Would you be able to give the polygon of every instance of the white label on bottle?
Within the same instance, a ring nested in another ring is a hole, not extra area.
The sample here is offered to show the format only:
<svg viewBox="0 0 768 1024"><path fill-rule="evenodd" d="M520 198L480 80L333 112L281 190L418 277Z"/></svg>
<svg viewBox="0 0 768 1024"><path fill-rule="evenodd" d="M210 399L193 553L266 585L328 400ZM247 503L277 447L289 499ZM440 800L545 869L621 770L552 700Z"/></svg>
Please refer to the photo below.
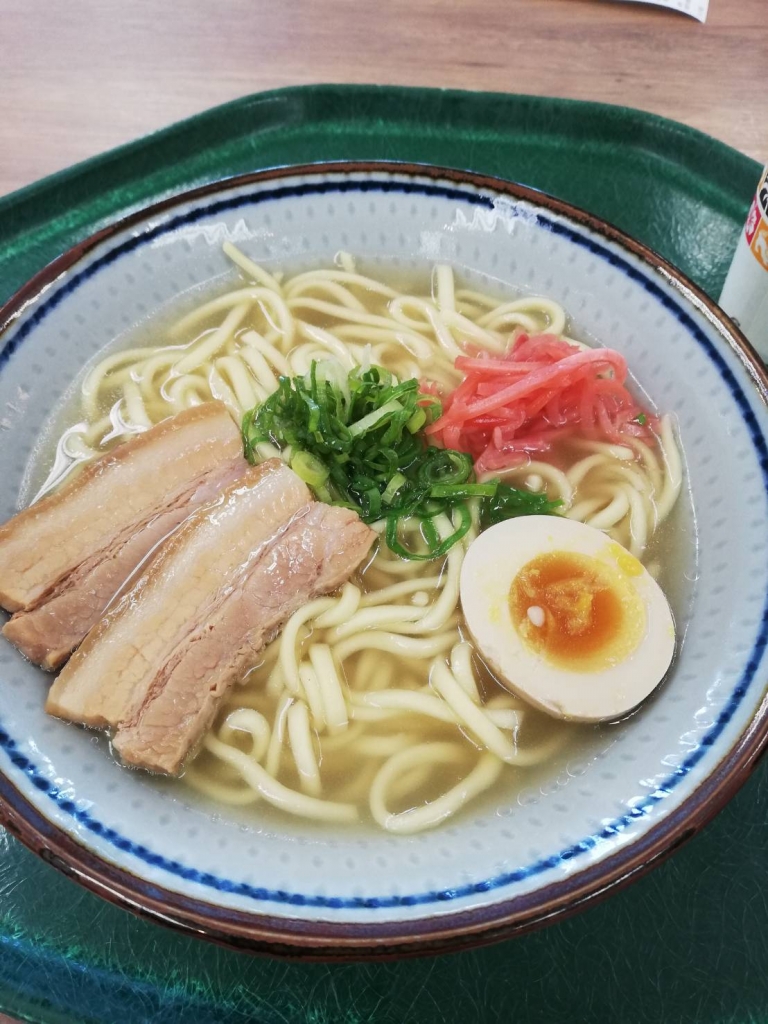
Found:
<svg viewBox="0 0 768 1024"><path fill-rule="evenodd" d="M709 0L632 0L632 2L640 2L652 4L655 6L667 8L687 14L703 23L707 18Z"/></svg>
<svg viewBox="0 0 768 1024"><path fill-rule="evenodd" d="M754 199L747 216L744 229L740 234L736 250L720 299L720 306L737 321L742 331L764 360L768 362L768 166L759 184Z"/></svg>

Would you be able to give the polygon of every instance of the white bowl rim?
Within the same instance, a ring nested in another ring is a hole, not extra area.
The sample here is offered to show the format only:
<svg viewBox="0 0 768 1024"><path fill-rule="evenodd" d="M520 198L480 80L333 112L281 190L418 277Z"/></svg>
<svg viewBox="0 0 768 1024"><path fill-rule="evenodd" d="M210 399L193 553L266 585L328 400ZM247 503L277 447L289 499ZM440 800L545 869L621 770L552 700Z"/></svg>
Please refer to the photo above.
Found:
<svg viewBox="0 0 768 1024"><path fill-rule="evenodd" d="M4 772L0 772L0 821L30 849L90 890L132 911L223 944L254 951L327 959L432 953L496 940L565 917L645 872L701 829L742 786L768 742L768 697L764 696L754 717L712 772L675 810L627 846L563 880L551 882L534 891L482 907L454 912L445 909L453 898L499 888L550 867L549 860L565 861L591 849L586 839L541 862L465 888L395 897L368 897L358 901L360 906L439 905L440 914L408 920L360 924L294 919L235 910L166 889L106 861L43 816ZM32 313L0 353L0 368L47 311L79 283L77 274L47 300L44 295L52 283L113 236L131 230L131 237L103 258L108 259L212 210L210 204L199 206L175 219L150 226L146 223L172 212L175 207L251 185L276 184L264 197L279 197L292 191L363 189L368 175L378 188L387 177L399 179L394 184L428 194L459 196L490 204L493 196L522 202L587 229L640 260L677 293L678 301L670 299L655 283L626 262L621 268L656 295L704 346L739 403L759 457L765 485L768 490L768 446L723 357L682 308L687 304L704 316L722 344L731 349L746 370L763 405L768 406L768 372L736 326L705 293L660 255L597 217L537 190L498 178L430 165L375 161L322 163L281 167L223 179L172 196L113 223L73 246L31 279L0 309L0 338L22 313ZM660 789L669 789L698 762L726 725L756 672L768 642L768 596L760 633L728 705L702 741ZM132 843L59 796L26 756L15 750L14 740L0 726L0 745L34 785L71 813L85 829L123 849ZM254 889L253 897L261 902L334 907L356 901ZM183 877L198 873L142 848L132 851L147 863ZM573 230L571 239L616 264L621 258ZM603 829L609 833L647 812L641 803ZM211 876L201 876L196 880L220 892L244 886ZM548 229L568 234L568 225L550 220ZM280 184L291 178L310 179L299 185ZM648 807L658 798L653 792L645 798Z"/></svg>

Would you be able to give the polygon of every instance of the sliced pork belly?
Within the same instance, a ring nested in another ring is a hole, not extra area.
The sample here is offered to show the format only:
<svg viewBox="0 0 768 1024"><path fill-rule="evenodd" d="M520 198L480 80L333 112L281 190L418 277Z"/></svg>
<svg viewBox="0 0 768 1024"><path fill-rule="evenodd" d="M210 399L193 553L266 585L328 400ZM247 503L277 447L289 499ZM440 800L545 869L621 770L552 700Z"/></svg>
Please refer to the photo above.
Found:
<svg viewBox="0 0 768 1024"><path fill-rule="evenodd" d="M87 465L71 483L22 512L0 528L0 606L17 613L2 632L32 660L50 669L59 666L99 617L116 592L151 550L198 506L207 501L246 469L238 431L222 402L212 402L192 408L166 420Z"/></svg>
<svg viewBox="0 0 768 1024"><path fill-rule="evenodd" d="M125 721L132 721L146 699L154 681L173 654L201 624L210 622L270 541L312 498L304 482L279 460L271 460L258 467L248 467L240 479L225 489L217 501L197 509L169 538L132 585L94 627L51 687L45 709L54 715L96 727L115 727Z"/></svg>
<svg viewBox="0 0 768 1024"><path fill-rule="evenodd" d="M353 512L316 502L303 509L243 573L211 614L189 622L189 631L159 669L149 671L141 689L146 696L118 726L112 745L125 763L167 774L177 774L189 754L212 723L218 704L233 682L255 661L258 653L296 610L318 595L332 591L349 578L369 550L375 535Z"/></svg>
<svg viewBox="0 0 768 1024"><path fill-rule="evenodd" d="M215 499L227 485L241 477L249 464L239 455L194 482L123 541L112 545L99 561L91 559L74 570L65 581L40 604L30 610L15 613L3 629L4 636L32 661L48 670L57 670L103 614L106 607L145 559L199 506Z"/></svg>

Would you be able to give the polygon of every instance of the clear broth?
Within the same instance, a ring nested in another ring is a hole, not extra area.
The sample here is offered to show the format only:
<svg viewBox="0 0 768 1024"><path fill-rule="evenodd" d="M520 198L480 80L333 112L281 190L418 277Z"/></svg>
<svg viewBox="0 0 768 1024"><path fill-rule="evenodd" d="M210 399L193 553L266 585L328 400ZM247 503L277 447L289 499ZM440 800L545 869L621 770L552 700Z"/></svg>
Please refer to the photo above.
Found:
<svg viewBox="0 0 768 1024"><path fill-rule="evenodd" d="M506 767L493 787L461 811L451 824L467 815L512 814L515 807L544 799L588 769L590 763L602 757L614 742L617 734L643 715L643 706L623 722L589 727L554 720L532 709L526 712L525 737L535 742L560 733L562 746L547 762L531 768ZM672 606L677 622L684 625L690 614L696 576L696 542L695 519L689 493L685 489L671 515L650 544L644 560L661 566L659 580ZM61 435L81 419L78 396L87 368L50 417L25 477L22 499L27 504L41 486L55 460ZM263 801L245 810L218 804L184 786L184 797L252 828L278 830L286 824L286 815ZM155 346L170 324L193 305L189 295L182 302L106 347L91 364L124 348ZM324 786L323 798L340 799L359 765L333 753L320 736L318 746ZM388 284L412 294L431 294L429 274L378 265L359 268ZM251 672L235 689L217 719L216 728L242 695L248 692L249 700L272 722L277 701L254 699L259 672ZM467 763L445 770L436 770L424 785L421 800L428 800L458 782L471 765L473 747L467 743ZM420 740L455 736L460 727L423 719L399 724L405 735L418 734ZM214 779L228 780L228 770L203 751L194 766ZM507 692L477 658L485 699ZM520 297L521 293L484 279L481 287L488 295L508 300ZM289 786L298 786L298 773L285 755L279 780ZM222 319L220 314L199 325L190 343L208 335ZM574 455L565 448L548 456L546 460L567 465ZM98 413L108 416L117 395L106 390ZM196 305L232 288L234 281L228 287L194 295ZM383 313L388 300L371 295L370 312ZM310 313L304 318L322 328L329 322L320 313ZM181 797L176 784L156 779L150 784L168 786ZM595 343L569 323L572 336ZM381 726L372 726L365 732L372 736L383 734ZM357 581L364 591L367 586L366 573L359 573ZM404 663L400 671L413 675L412 666ZM301 830L315 827L312 822L300 821ZM679 629L679 644L683 641L684 629ZM367 812L363 801L363 829ZM404 805L391 808L396 811L407 809ZM69 472L78 471L73 463ZM101 448L111 447L108 440Z"/></svg>

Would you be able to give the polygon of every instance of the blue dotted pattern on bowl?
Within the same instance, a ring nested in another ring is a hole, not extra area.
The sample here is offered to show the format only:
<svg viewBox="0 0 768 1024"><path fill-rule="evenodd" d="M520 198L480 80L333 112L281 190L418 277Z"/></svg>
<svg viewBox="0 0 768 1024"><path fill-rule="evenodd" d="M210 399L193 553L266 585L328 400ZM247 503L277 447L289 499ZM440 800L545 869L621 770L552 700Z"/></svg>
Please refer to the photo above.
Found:
<svg viewBox="0 0 768 1024"><path fill-rule="evenodd" d="M13 738L0 727L0 744L15 767L28 776L33 785L91 833L153 867L160 868L180 878L220 891L264 902L332 909L367 909L405 907L449 901L504 887L551 869L593 849L601 841L613 838L663 800L704 756L729 723L752 682L768 642L768 598L766 594L759 633L743 673L728 702L697 747L656 789L624 814L591 835L550 856L492 878L447 889L412 894L371 897L330 897L267 889L205 873L166 858L133 841L95 819L49 782L30 759L19 751ZM394 192L442 197L493 209L493 200L488 196L443 186L395 181L324 182L282 187L223 200L188 212L127 241L94 262L70 280L27 319L0 355L1 367L21 343L57 304L89 277L124 254L143 246L159 235L215 213L276 199L336 192ZM757 454L765 489L768 493L768 448L755 416L734 375L719 352L686 311L656 283L616 253L567 225L538 214L537 219L540 226L573 242L614 267L641 286L679 321L706 353L727 386L740 411ZM0 791L7 790L7 783L0 778Z"/></svg>

